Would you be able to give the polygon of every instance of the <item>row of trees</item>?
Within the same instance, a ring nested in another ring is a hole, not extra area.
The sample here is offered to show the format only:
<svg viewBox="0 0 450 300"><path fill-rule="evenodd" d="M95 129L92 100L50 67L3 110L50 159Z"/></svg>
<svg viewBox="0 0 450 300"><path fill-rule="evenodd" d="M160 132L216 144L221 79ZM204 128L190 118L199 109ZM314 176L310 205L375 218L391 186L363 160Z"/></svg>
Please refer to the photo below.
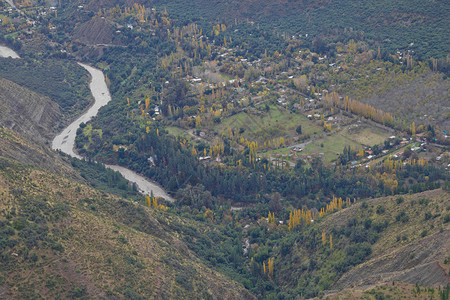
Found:
<svg viewBox="0 0 450 300"><path fill-rule="evenodd" d="M371 119L376 122L393 127L394 125L394 117L389 112L384 112L380 109L376 109L376 108L366 103L356 100L351 99L348 95L344 98L339 96L337 92L330 93L332 94L326 93L325 96L325 103L327 107L338 107L348 112L351 112L364 117Z"/></svg>

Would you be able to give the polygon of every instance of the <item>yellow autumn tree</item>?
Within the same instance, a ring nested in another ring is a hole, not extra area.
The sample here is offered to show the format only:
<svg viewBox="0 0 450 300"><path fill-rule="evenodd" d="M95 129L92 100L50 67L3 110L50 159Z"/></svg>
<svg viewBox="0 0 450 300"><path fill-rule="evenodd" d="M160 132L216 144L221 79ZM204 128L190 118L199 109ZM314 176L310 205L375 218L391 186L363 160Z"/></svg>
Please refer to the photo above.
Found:
<svg viewBox="0 0 450 300"><path fill-rule="evenodd" d="M359 157L362 157L360 158L364 157L364 150L362 149L360 150L359 151Z"/></svg>
<svg viewBox="0 0 450 300"><path fill-rule="evenodd" d="M214 218L214 214L212 210L208 209L207 208L204 214L205 219L207 219L211 221L212 222Z"/></svg>
<svg viewBox="0 0 450 300"><path fill-rule="evenodd" d="M268 217L268 223L273 223L271 224L275 223L275 218L274 213L269 212Z"/></svg>
<svg viewBox="0 0 450 300"><path fill-rule="evenodd" d="M411 135L414 137L416 133L415 122L413 122L410 127Z"/></svg>
<svg viewBox="0 0 450 300"><path fill-rule="evenodd" d="M273 278L274 266L274 264L273 259L269 258L268 263L268 276L272 278Z"/></svg>

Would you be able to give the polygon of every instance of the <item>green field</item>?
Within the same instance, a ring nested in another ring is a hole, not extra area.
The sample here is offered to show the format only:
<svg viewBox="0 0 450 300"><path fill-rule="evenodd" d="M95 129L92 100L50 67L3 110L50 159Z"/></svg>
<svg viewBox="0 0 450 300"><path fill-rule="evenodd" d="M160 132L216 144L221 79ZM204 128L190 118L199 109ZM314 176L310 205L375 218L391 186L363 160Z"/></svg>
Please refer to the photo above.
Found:
<svg viewBox="0 0 450 300"><path fill-rule="evenodd" d="M356 126L348 126L341 130L330 135L317 136L323 134L323 130L321 126L317 125L314 120L310 120L303 115L292 113L281 107L274 105L270 105L270 110L259 114L247 112L241 112L225 119L214 130L220 134L226 135L228 128L232 129L235 133L244 130L241 135L249 140L256 140L261 144L265 141L271 140L275 138L284 137L289 145L294 143L286 140L292 138L297 136L296 129L298 125L302 125L302 135L311 135L313 141L306 145L302 154L323 153L323 159L327 164L337 158L339 154L343 152L344 147L349 146L354 149L362 149L366 146L372 146L376 144L380 144L391 135L388 131L363 123ZM285 154L287 155L291 153L289 148L285 147L260 153L262 156L272 156L278 154Z"/></svg>
<svg viewBox="0 0 450 300"><path fill-rule="evenodd" d="M385 131L382 129L364 126L360 126L362 127L357 129L346 127L342 131L327 135L313 140L304 147L304 151L300 152L299 155L303 154L310 155L314 153L318 154L323 153L323 159L325 163L329 163L338 157L338 154L342 153L344 148L349 146L354 149L363 149L363 147L367 145L374 146L372 145L383 143L384 140L389 137L389 132ZM291 153L289 148L285 147L262 153L260 154L264 156L272 156L278 154L285 154L287 155Z"/></svg>
<svg viewBox="0 0 450 300"><path fill-rule="evenodd" d="M192 136L191 136L187 133L178 127L173 126L169 126L165 128L168 132L169 134L174 136L183 138L189 140L193 139L192 138Z"/></svg>
<svg viewBox="0 0 450 300"><path fill-rule="evenodd" d="M352 148L361 149L362 145L338 133L333 135L318 139L313 141L307 145L302 153L309 155L313 153L324 153L323 160L327 163L337 158L339 154L343 152L344 147L349 146Z"/></svg>
<svg viewBox="0 0 450 300"><path fill-rule="evenodd" d="M372 127L360 126L360 128L351 128L347 127L343 130L341 134L346 137L360 144L370 146L383 143L391 134L386 130L380 129L382 128Z"/></svg>
<svg viewBox="0 0 450 300"><path fill-rule="evenodd" d="M285 109L274 105L270 105L270 110L259 115L253 114L246 112L241 112L223 120L221 124L214 129L220 134L225 134L228 127L238 133L240 128L245 130L241 135L250 140L257 140L261 142L275 138L282 137L293 137L298 135L295 131L298 125L302 125L302 135L310 134L311 135L322 131L322 128L301 114L292 113Z"/></svg>
<svg viewBox="0 0 450 300"><path fill-rule="evenodd" d="M328 163L337 158L339 154L343 152L344 147L349 146L353 148L360 149L362 148L362 145L353 141L342 135L338 134L333 134L335 135L327 136L318 139L311 142L305 146L304 150L297 155L307 155L323 153L323 162ZM263 156L273 156L277 154L285 154L287 155L291 153L290 149L286 147L270 151L259 153Z"/></svg>

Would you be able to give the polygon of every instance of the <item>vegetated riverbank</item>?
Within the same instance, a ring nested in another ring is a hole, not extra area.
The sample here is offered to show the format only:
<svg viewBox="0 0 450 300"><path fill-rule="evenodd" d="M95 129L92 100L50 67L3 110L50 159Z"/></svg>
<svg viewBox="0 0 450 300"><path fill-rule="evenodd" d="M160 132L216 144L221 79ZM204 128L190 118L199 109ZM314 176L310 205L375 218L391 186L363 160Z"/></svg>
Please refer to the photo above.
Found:
<svg viewBox="0 0 450 300"><path fill-rule="evenodd" d="M104 77L103 72L88 65L80 63L78 64L86 69L90 74L92 78L90 84L90 89L94 99L93 105L84 113L78 118L70 124L58 135L54 139L52 143L52 149L62 151L70 156L82 159L81 156L74 152L74 145L76 136L76 132L81 123L86 123L96 115L101 107L105 105L112 99ZM140 192L144 194L150 195L152 194L157 197L162 197L169 201L173 202L175 200L167 194L160 186L154 183L132 171L120 166L114 165L106 165L107 167L119 172L128 180L136 184Z"/></svg>

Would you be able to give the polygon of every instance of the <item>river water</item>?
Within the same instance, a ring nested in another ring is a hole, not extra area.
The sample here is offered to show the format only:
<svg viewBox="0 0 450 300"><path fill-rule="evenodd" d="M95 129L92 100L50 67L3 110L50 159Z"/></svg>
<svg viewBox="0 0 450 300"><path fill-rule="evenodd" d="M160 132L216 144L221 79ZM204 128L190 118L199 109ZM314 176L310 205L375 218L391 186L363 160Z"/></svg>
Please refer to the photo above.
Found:
<svg viewBox="0 0 450 300"><path fill-rule="evenodd" d="M81 123L86 123L96 115L101 107L107 104L112 99L104 79L103 72L85 64L79 63L79 65L85 68L91 75L90 89L95 101L93 105L83 114L69 125L58 135L54 139L52 143L52 149L61 151L73 157L81 159L83 158L74 152L74 147L76 132Z"/></svg>
<svg viewBox="0 0 450 300"><path fill-rule="evenodd" d="M6 0L7 3L15 9L17 9L13 2L13 0Z"/></svg>
<svg viewBox="0 0 450 300"><path fill-rule="evenodd" d="M102 71L80 62L79 65L86 69L91 74L91 81L89 86L94 99L93 105L84 113L64 129L61 133L56 136L52 142L52 149L62 151L70 156L82 159L81 156L74 152L74 147L76 132L81 123L85 123L92 119L98 112L100 108L108 103L111 99L110 93L105 81L104 75ZM109 168L119 172L124 177L131 182L135 183L142 194L153 195L157 197L162 197L171 202L175 200L167 194L164 189L157 184L138 174L126 168L115 165L105 165ZM5 57L20 58L12 49L4 46L0 46L0 57Z"/></svg>
<svg viewBox="0 0 450 300"><path fill-rule="evenodd" d="M5 57L3 58L10 57L14 59L19 58L20 58L18 54L16 52L9 48L5 46L1 46L0 44L0 57Z"/></svg>

